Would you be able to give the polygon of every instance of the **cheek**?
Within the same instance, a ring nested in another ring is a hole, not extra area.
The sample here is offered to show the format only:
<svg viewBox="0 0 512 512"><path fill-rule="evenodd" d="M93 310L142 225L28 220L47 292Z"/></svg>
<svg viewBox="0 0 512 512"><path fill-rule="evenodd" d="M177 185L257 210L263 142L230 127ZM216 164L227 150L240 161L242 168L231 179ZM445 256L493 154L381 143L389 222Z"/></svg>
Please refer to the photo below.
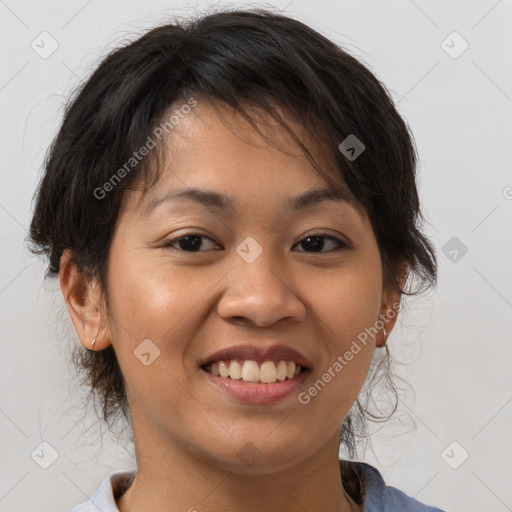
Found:
<svg viewBox="0 0 512 512"><path fill-rule="evenodd" d="M188 341L192 337L199 322L203 305L201 301L212 287L206 280L194 279L194 286L190 286L190 279L186 272L171 271L170 267L144 258L121 256L114 249L108 276L110 285L109 307L112 341L122 372L126 379L127 391L140 409L157 423L162 410L174 410L173 414L178 417L180 410L190 408L190 396L182 391L189 376L182 364ZM149 364L145 365L141 358L143 353L149 353Z"/></svg>
<svg viewBox="0 0 512 512"><path fill-rule="evenodd" d="M310 281L308 294L311 298L311 308L327 328L328 335L326 339L343 344L357 337L359 333L374 324L380 312L382 296L382 275L380 270L379 261L373 257L362 259L354 264L343 269L334 271L323 279L320 287L318 282Z"/></svg>
<svg viewBox="0 0 512 512"><path fill-rule="evenodd" d="M149 254L147 250L136 247L125 237L119 234L112 244L108 275L110 286L110 300L111 310L121 324L125 324L134 337L149 336L151 330L156 327L169 328L173 325L173 318L180 318L196 299L197 285L191 286L185 274L175 270L162 258Z"/></svg>
<svg viewBox="0 0 512 512"><path fill-rule="evenodd" d="M139 362L133 357L133 352L143 340L149 339L161 350L160 361L175 366L177 362L182 360L189 340L193 337L208 304L208 297L219 278L215 272L205 273L198 277L198 270L191 271L181 267L171 267L164 258L138 257L135 251L128 257L129 251L116 251L114 246L108 275L109 283L109 313L111 313L112 341L120 362L125 368L131 368Z"/></svg>
<svg viewBox="0 0 512 512"><path fill-rule="evenodd" d="M382 275L380 271L379 260L373 258L367 261L333 274L330 279L324 280L324 288L311 286L311 306L315 315L320 319L319 325L322 331L320 338L324 340L325 346L318 377L326 384L322 392L333 408L347 409L357 397L368 373L375 347L375 335L374 326L380 312ZM324 384L319 383L319 388Z"/></svg>

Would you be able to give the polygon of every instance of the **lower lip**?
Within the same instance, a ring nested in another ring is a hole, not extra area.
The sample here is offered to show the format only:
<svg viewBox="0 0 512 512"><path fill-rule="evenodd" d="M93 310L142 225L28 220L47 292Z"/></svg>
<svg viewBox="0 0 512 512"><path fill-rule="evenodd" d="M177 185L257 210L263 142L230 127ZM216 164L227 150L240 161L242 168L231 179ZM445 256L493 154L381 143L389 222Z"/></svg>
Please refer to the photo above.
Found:
<svg viewBox="0 0 512 512"><path fill-rule="evenodd" d="M295 392L307 377L311 370L303 371L294 378L267 384L267 383L246 382L240 379L223 378L212 374L201 368L201 371L209 381L218 386L230 396L242 402L254 404L262 404L273 403L283 399Z"/></svg>

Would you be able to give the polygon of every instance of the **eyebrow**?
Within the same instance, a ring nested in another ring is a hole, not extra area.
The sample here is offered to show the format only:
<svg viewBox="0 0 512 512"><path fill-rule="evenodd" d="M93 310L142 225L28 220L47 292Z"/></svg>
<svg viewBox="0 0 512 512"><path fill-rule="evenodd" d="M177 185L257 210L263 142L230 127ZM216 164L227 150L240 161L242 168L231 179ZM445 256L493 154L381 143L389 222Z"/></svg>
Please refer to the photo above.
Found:
<svg viewBox="0 0 512 512"><path fill-rule="evenodd" d="M154 199L148 204L144 210L144 214L148 214L158 206L165 203L186 200L193 201L207 207L212 207L216 209L235 212L235 204L233 199L226 195L211 191L194 188L188 188L169 193ZM294 211L298 211L322 202L326 200L342 201L353 204L353 197L345 191L328 188L312 189L300 195L293 197L288 200L289 207Z"/></svg>

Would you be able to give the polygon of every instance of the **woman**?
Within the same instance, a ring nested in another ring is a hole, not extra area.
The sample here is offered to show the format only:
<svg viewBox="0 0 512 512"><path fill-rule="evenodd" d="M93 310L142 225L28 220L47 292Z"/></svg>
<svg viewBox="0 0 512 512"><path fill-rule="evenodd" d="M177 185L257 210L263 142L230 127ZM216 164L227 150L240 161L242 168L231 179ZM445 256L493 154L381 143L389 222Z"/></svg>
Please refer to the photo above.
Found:
<svg viewBox="0 0 512 512"><path fill-rule="evenodd" d="M336 45L297 20L262 10L235 10L156 28L136 41L109 54L73 99L49 154L38 192L30 233L34 251L49 255L49 275L57 276L81 344L81 364L109 422L121 411L132 423L138 468L108 476L89 501L75 507L72 512L95 510L128 512L239 509L244 510L437 511L386 485L377 469L368 464L338 459L339 444L355 455L355 425L365 414L357 397L380 355L388 355L386 341L396 321L402 298L436 282L436 262L433 249L418 227L421 216L415 180L415 152L410 133L383 86L368 69ZM414 277L421 287L411 289Z"/></svg>

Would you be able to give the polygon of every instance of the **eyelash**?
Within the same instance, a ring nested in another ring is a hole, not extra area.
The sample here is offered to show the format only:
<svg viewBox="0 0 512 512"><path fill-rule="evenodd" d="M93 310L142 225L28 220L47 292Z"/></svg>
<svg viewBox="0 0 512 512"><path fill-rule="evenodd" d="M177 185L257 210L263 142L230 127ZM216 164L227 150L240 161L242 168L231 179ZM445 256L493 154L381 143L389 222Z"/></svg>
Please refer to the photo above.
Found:
<svg viewBox="0 0 512 512"><path fill-rule="evenodd" d="M335 242L337 246L334 250L328 251L321 251L317 252L313 251L306 251L302 250L297 252L303 252L311 254L323 254L349 248L349 247L346 243L331 235L323 234L314 234L312 235L308 235L295 244L296 246L309 238L321 238L330 240ZM162 246L162 248L166 248L178 250L178 251L192 254L197 253L204 252L206 251L187 251L174 246L182 240L188 237L198 237L202 239L206 238L207 239L215 243L211 238L205 235L198 233L190 232L192 233L187 233L177 238L171 240Z"/></svg>

